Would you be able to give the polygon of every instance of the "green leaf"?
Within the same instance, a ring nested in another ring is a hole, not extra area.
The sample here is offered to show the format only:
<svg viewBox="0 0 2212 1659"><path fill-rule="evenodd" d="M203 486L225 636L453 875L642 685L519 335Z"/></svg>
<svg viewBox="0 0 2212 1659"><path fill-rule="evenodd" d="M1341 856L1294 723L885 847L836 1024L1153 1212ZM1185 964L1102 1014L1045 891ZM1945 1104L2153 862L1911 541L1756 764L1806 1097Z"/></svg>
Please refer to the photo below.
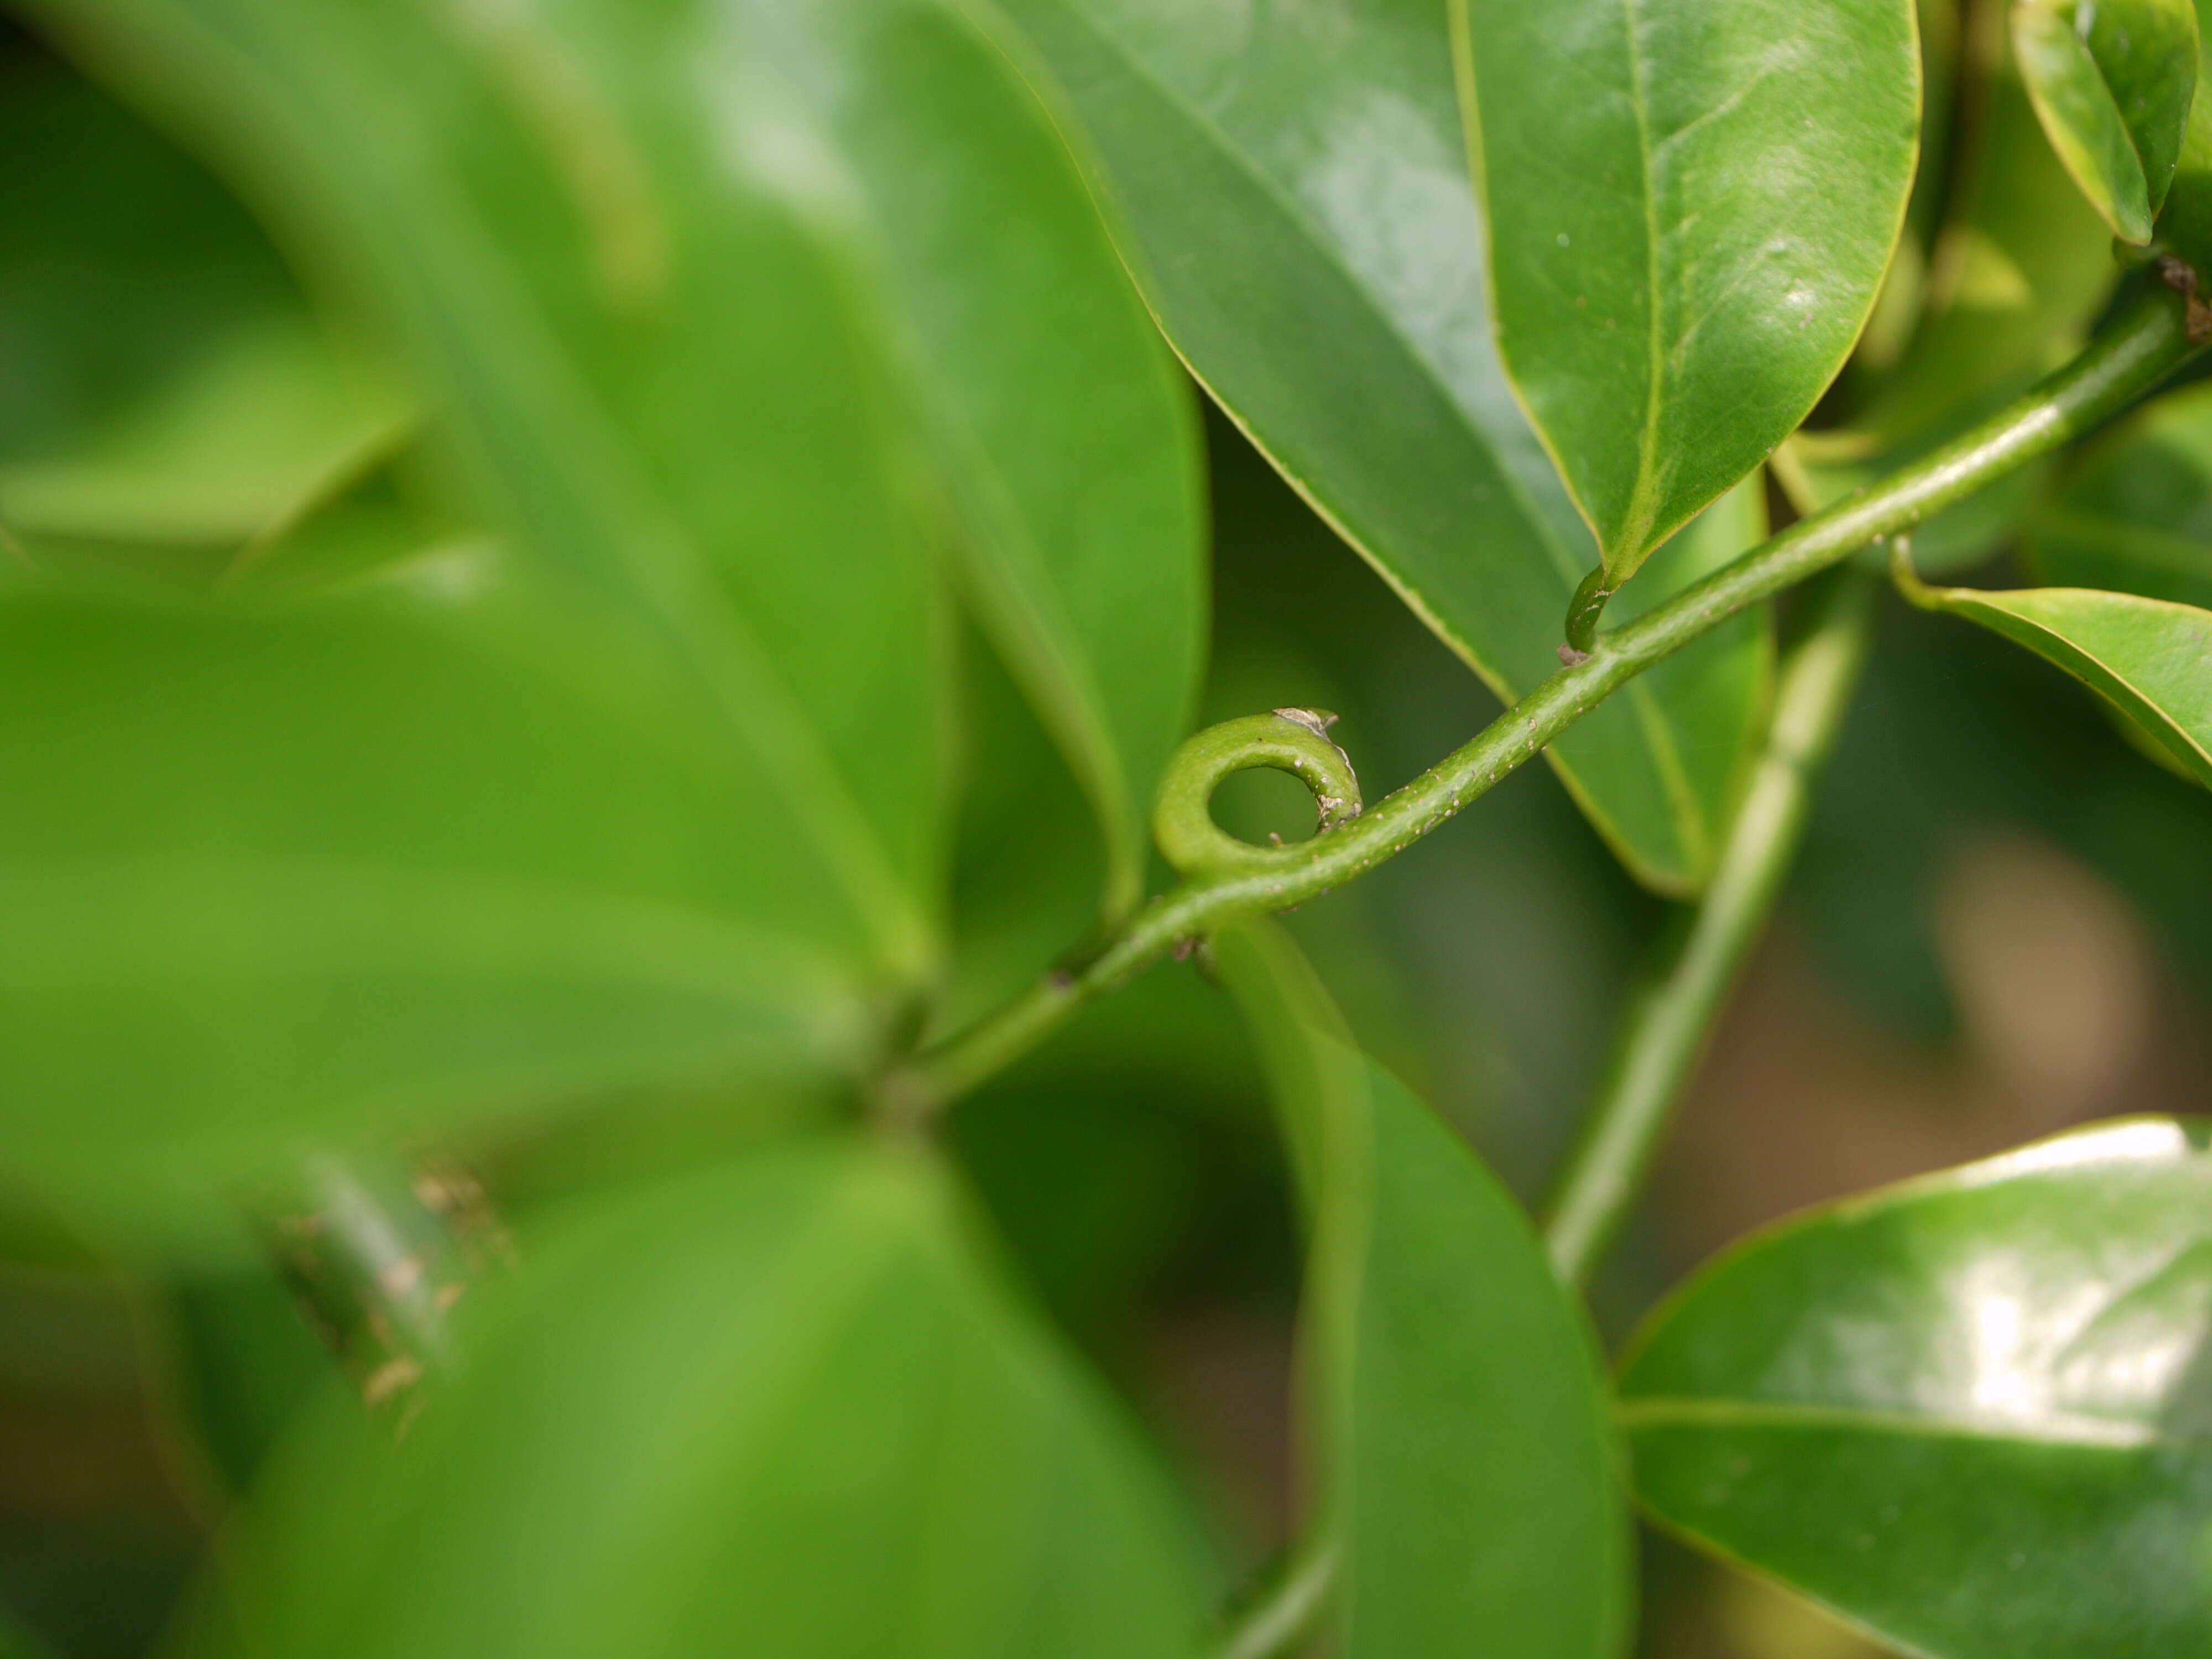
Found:
<svg viewBox="0 0 2212 1659"><path fill-rule="evenodd" d="M2027 527L2027 548L2042 580L2056 585L2114 590L2212 610L2212 386L2197 386L2160 399L2093 447Z"/></svg>
<svg viewBox="0 0 2212 1659"><path fill-rule="evenodd" d="M1557 671L1562 615L1596 549L1511 396L1492 343L1480 218L1471 202L1443 15L1426 0L1340 0L1237 15L1210 6L1135 6L1124 0L1012 0L1008 7L1055 73L1083 125L1133 266L1163 325L1194 374L1272 462L1493 690L1509 700ZM1684 894L1701 884L1735 763L1749 740L1767 647L1764 616L1734 623L1679 659L1694 687L1644 679L1592 713L1547 754L1603 836L1642 881ZM1681 566L1646 580L1653 601L1704 570L1717 544L1684 544Z"/></svg>
<svg viewBox="0 0 2212 1659"><path fill-rule="evenodd" d="M529 1271L485 1305L458 1376L397 1449L368 1443L344 1420L295 1447L240 1539L247 1650L276 1659L432 1659L501 1650L549 1659L679 1659L735 1650L789 1659L899 1659L899 1656L1184 1659L1206 1620L1189 1535L1164 1486L1096 1382L1079 1373L1008 1297L967 1237L970 1218L935 1170L909 1153L836 1142L798 1147L590 1200L522 1239ZM195 1650L229 1650L210 1632Z"/></svg>
<svg viewBox="0 0 2212 1659"><path fill-rule="evenodd" d="M0 220L9 224L11 252L0 278L0 526L22 540L45 535L235 546L280 526L392 442L407 419L398 395L334 348L260 230L201 170L80 79L36 58L8 68L0 97L0 152L20 161L0 173Z"/></svg>
<svg viewBox="0 0 2212 1659"><path fill-rule="evenodd" d="M1517 1206L1449 1127L1352 1045L1333 1005L1287 934L1270 924L1224 933L1215 941L1222 973L1250 1021L1300 1176L1312 1232L1302 1339L1316 1410L1322 1529L1339 1556L1334 1651L1352 1656L1480 1652L1503 1659L1615 1655L1632 1626L1631 1538L1616 1485L1603 1385L1589 1334Z"/></svg>
<svg viewBox="0 0 2212 1659"><path fill-rule="evenodd" d="M2091 688L2156 744L2185 773L2212 788L2212 611L2130 594L2062 587L2000 591L1928 586L1919 582L1901 556L1896 568L1900 586L1917 605L1966 617L2045 657Z"/></svg>
<svg viewBox="0 0 2212 1659"><path fill-rule="evenodd" d="M1872 307L1897 239L1913 174L1919 111L1918 58L1910 0L1741 0L1687 7L1612 0L1452 0L1471 147L1486 211L1499 350L1516 386L1601 546L1608 587L1627 580L1653 548L1759 463L1801 422L1844 361Z"/></svg>
<svg viewBox="0 0 2212 1659"><path fill-rule="evenodd" d="M275 0L106 0L58 15L64 32L167 108L382 307L434 380L500 526L524 548L646 620L696 676L726 732L751 750L755 786L804 824L884 969L913 979L931 967L942 879L939 607L881 310L869 297L866 252L848 233L849 179L771 100L733 92L809 62L803 52L750 56L743 17L708 18L695 5L644 10L602 0L555 8L423 10L357 0L302 8ZM875 83L866 64L850 63L862 96Z"/></svg>
<svg viewBox="0 0 2212 1659"><path fill-rule="evenodd" d="M1202 665L1208 596L1201 453L1188 386L1130 284L1077 167L1042 103L1008 76L1004 43L974 9L950 0L846 0L793 10L786 0L750 0L747 58L791 48L794 14L814 26L815 72L795 62L777 72L815 94L816 108L777 96L776 111L846 159L866 197L888 306L902 326L911 362L910 394L922 410L959 526L969 595L984 625L1090 796L1107 843L1105 907L1110 921L1136 903L1146 871L1145 817L1170 752L1190 726ZM730 88L731 102L762 95L750 77ZM866 81L833 73L841 63L866 64Z"/></svg>
<svg viewBox="0 0 2212 1659"><path fill-rule="evenodd" d="M181 611L106 605L33 589L0 602L0 769L11 781L0 829L0 1134L9 1165L103 1227L155 1245L188 1243L235 1206L234 1182L325 1141L467 1125L563 1104L600 1087L657 1079L749 1077L755 1086L859 1067L878 1024L861 935L812 847L655 631L476 556L427 561L349 599L291 608Z"/></svg>
<svg viewBox="0 0 2212 1659"><path fill-rule="evenodd" d="M891 957L918 966L944 853L935 814L934 636L916 509L950 507L981 611L1088 789L1109 845L1109 908L1133 903L1142 875L1141 811L1194 697L1206 604L1196 431L1183 393L1045 109L1012 72L991 31L951 0L843 0L821 7L683 5L657 21L609 3L446 27L368 6L301 23L252 0L208 0L195 8L328 110L316 176L341 183L410 251L410 284L535 545L615 577L720 675L733 719L760 738L764 766L809 806ZM450 335L519 299L526 313L462 344ZM467 88L444 104L404 94L437 76ZM931 501L906 485L919 458L936 473ZM493 234L471 235L440 203L460 204ZM385 154L361 154L356 122L386 137Z"/></svg>
<svg viewBox="0 0 2212 1659"><path fill-rule="evenodd" d="M1904 1650L1936 1659L2104 1659L2201 1652L2212 1644L2212 1167L2202 1128L2138 1119L2079 1131L2009 1155L1812 1212L1741 1245L1706 1268L1655 1316L1624 1363L1620 1381L1640 1496L1657 1518L1718 1553L1771 1574Z"/></svg>
<svg viewBox="0 0 2212 1659"><path fill-rule="evenodd" d="M2197 20L2191 0L2016 0L2009 14L2013 44L2024 80L2051 143L2088 200L2121 240L2140 246L2148 242L2176 169L2197 73Z"/></svg>

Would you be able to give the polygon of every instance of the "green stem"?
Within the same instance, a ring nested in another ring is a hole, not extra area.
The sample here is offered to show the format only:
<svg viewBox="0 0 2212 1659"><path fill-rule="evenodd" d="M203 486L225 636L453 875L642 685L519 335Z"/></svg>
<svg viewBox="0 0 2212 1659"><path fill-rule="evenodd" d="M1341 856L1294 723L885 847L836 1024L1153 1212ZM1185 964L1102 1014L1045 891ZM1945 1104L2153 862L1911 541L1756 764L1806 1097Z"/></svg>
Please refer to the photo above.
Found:
<svg viewBox="0 0 2212 1659"><path fill-rule="evenodd" d="M1918 462L1809 517L1618 629L1595 638L1590 655L1540 683L1467 744L1354 820L1298 845L1298 858L1261 869L1203 873L1154 901L1080 970L1059 970L979 1024L916 1057L884 1085L893 1110L927 1115L984 1080L1048 1033L1087 998L1117 988L1176 945L1237 920L1279 911L1319 896L1413 844L1540 750L1620 686L1742 611L1893 535L2061 446L2137 400L2192 353L2181 296L2161 289L2138 301L2074 360L2004 410Z"/></svg>
<svg viewBox="0 0 2212 1659"><path fill-rule="evenodd" d="M1766 918L1801 838L1813 784L1832 743L1864 661L1876 584L1866 573L1849 568L1830 576L1783 669L1768 738L1726 836L1709 888L1691 920L1628 1011L1581 1139L1557 1188L1546 1228L1547 1248L1563 1280L1577 1284L1588 1277L1632 1206L1680 1093L1706 1047L1713 1025Z"/></svg>

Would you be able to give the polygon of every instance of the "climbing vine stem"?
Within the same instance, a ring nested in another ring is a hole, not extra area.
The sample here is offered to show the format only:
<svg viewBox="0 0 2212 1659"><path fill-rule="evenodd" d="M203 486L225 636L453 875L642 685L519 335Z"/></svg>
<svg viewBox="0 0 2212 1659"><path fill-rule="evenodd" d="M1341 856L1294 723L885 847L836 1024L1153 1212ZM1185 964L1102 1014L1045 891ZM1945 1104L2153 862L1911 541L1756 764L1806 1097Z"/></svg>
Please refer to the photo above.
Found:
<svg viewBox="0 0 2212 1659"><path fill-rule="evenodd" d="M1203 938L1225 924L1308 902L1362 874L1425 836L1544 747L1625 683L1741 611L1892 536L2055 449L2139 399L2197 349L2189 339L2183 296L2160 287L2129 307L2075 359L1999 412L1917 462L1808 517L1619 629L1592 636L1589 653L1534 687L1467 744L1358 816L1261 861L1201 868L1145 908L1106 945L1055 970L994 1013L900 1065L882 1083L886 1114L909 1121L928 1116L1027 1052L1090 997L1117 988L1182 942Z"/></svg>
<svg viewBox="0 0 2212 1659"><path fill-rule="evenodd" d="M1847 568L1824 577L1800 619L1802 630L1784 659L1768 736L1729 825L1705 894L1668 940L1630 1003L1577 1147L1556 1188L1544 1226L1547 1249L1562 1278L1573 1284L1586 1280L1635 1201L1655 1152L1748 953L1756 943L1800 840L1814 781L1837 733L1864 660L1876 583L1871 574Z"/></svg>

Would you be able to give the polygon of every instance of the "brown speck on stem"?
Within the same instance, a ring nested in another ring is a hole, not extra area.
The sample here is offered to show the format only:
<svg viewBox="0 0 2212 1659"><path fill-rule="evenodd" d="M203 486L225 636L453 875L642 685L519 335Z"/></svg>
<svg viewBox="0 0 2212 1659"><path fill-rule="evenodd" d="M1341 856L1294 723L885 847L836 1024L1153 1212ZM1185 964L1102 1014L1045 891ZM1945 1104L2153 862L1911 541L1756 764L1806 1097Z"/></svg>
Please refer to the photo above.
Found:
<svg viewBox="0 0 2212 1659"><path fill-rule="evenodd" d="M2188 339L2193 343L2212 343L2212 306L2199 296L2197 274L2191 265L2170 254L2160 256L2155 264L2156 273L2164 284L2184 297L2186 305L2185 330Z"/></svg>

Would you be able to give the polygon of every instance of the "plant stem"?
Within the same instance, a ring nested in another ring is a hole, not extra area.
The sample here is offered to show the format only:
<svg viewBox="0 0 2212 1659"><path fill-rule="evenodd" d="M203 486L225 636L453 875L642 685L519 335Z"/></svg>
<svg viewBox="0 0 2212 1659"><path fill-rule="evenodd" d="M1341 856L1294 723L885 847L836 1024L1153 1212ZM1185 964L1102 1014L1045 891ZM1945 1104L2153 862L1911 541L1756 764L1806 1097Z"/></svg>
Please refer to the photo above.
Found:
<svg viewBox="0 0 2212 1659"><path fill-rule="evenodd" d="M1542 748L1626 682L1744 610L1830 567L1863 546L1911 530L1928 516L2057 447L2137 400L2192 353L2181 296L2160 288L2137 302L2074 360L2000 412L1913 465L1806 519L1615 631L1596 636L1590 655L1538 684L1467 744L1354 820L1303 843L1297 863L1203 875L1152 901L1117 938L1078 968L1059 969L1000 1010L911 1060L883 1084L887 1111L926 1118L1030 1048L1090 996L1117 988L1176 945L1237 920L1279 911L1322 896L1419 841Z"/></svg>
<svg viewBox="0 0 2212 1659"><path fill-rule="evenodd" d="M1555 1191L1545 1231L1552 1262L1565 1282L1580 1283L1589 1276L1632 1206L1654 1152L1747 955L1762 928L1800 840L1814 779L1825 761L1864 663L1876 584L1865 572L1846 568L1829 576L1781 673L1770 733L1729 830L1705 897L1629 1008L1579 1143Z"/></svg>

